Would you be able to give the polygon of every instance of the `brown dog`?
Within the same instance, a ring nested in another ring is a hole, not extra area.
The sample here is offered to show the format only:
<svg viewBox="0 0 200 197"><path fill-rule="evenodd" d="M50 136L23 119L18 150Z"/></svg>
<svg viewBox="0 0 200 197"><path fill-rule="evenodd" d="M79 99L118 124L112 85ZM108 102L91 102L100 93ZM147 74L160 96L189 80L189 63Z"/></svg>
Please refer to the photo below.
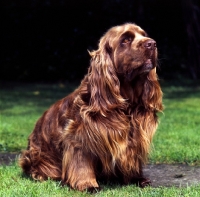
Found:
<svg viewBox="0 0 200 197"><path fill-rule="evenodd" d="M127 23L123 25L111 28L101 39L99 45L99 49L90 53L91 57L91 63L87 74L82 81L79 87L75 91L52 106L43 115L38 121L33 131L29 137L28 148L22 154L20 160L20 165L25 173L31 175L33 179L44 180L48 178L59 180L73 188L82 191L88 189L92 189L100 187L96 181L100 179L107 180L116 179L124 183L137 183L142 187L150 184L150 180L144 178L142 171L143 164L145 163L150 149L150 144L153 135L157 127L158 121L157 112L162 111L162 92L158 81L156 72L157 60L157 53L156 42L152 39L148 37L144 30L134 24Z"/></svg>

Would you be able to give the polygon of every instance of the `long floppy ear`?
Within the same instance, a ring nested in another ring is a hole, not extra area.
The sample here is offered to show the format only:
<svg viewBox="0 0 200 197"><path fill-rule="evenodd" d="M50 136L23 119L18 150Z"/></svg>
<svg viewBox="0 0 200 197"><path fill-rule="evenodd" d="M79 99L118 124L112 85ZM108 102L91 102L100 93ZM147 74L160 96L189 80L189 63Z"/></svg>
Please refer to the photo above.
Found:
<svg viewBox="0 0 200 197"><path fill-rule="evenodd" d="M156 71L156 66L154 69L149 72L147 79L144 85L145 85L143 96L144 97L146 97L142 100L146 100L147 104L148 105L153 108L157 111L162 111L163 109L162 101L162 97L163 93L162 93L160 85L158 81L158 77Z"/></svg>
<svg viewBox="0 0 200 197"><path fill-rule="evenodd" d="M113 62L110 56L111 48L101 40L99 45L99 49L90 53L91 57L91 62L88 73L88 83L90 87L91 94L90 103L91 111L95 112L99 112L104 116L106 116L106 113L117 106L119 107L119 106L123 107L125 100L121 97L120 92L120 83L117 76Z"/></svg>

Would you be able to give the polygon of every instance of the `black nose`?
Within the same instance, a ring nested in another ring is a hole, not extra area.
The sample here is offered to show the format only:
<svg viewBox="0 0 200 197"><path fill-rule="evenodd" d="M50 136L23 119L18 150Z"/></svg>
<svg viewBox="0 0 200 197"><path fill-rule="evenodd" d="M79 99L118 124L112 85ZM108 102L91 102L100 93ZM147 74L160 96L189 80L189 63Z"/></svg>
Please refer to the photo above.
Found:
<svg viewBox="0 0 200 197"><path fill-rule="evenodd" d="M157 46L156 47L156 42L155 41L151 39L152 40L149 40L145 41L144 46L146 48L150 50L154 50Z"/></svg>

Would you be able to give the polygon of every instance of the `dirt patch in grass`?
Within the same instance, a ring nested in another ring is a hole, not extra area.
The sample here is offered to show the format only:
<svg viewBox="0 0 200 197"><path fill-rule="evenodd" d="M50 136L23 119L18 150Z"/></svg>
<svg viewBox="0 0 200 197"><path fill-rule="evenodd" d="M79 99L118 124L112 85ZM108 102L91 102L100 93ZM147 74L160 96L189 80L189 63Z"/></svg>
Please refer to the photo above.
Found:
<svg viewBox="0 0 200 197"><path fill-rule="evenodd" d="M152 165L147 165L144 170L144 174L151 179L152 183L152 186L155 187L163 186L168 187L174 186L179 187L183 187L200 184L200 167L184 165L185 164L173 164L175 165L163 164L154 165L150 164Z"/></svg>
<svg viewBox="0 0 200 197"><path fill-rule="evenodd" d="M19 153L0 153L0 165L10 165L13 161L17 160L17 159L19 155Z"/></svg>
<svg viewBox="0 0 200 197"><path fill-rule="evenodd" d="M150 164L145 167L144 171L144 175L152 180L152 187L162 187L160 186L169 187L173 187L171 186L179 187L183 187L200 184L200 167L184 165L184 164L176 164L171 165L165 164ZM0 165L8 165L10 164L18 158L19 154L17 153L0 153Z"/></svg>

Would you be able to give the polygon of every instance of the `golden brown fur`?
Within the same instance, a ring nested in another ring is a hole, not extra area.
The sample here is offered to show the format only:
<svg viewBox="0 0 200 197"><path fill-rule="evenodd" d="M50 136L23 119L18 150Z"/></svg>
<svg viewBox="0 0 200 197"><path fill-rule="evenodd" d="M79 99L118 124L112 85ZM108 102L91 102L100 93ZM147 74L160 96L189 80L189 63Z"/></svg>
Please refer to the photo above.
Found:
<svg viewBox="0 0 200 197"><path fill-rule="evenodd" d="M73 188L82 191L86 189L99 188L97 180L111 180L115 179L125 184L134 182L143 187L151 182L144 178L142 172L142 166L146 161L149 151L152 137L157 127L158 121L156 113L162 110L162 94L156 73L157 57L156 43L138 26L134 24L129 23L111 28L101 39L98 50L90 52L91 58L91 63L87 74L82 81L79 87L72 93L50 107L37 122L35 128L29 137L28 148L22 154L19 162L25 173L31 175L33 179L44 180L48 178L59 180Z"/></svg>

